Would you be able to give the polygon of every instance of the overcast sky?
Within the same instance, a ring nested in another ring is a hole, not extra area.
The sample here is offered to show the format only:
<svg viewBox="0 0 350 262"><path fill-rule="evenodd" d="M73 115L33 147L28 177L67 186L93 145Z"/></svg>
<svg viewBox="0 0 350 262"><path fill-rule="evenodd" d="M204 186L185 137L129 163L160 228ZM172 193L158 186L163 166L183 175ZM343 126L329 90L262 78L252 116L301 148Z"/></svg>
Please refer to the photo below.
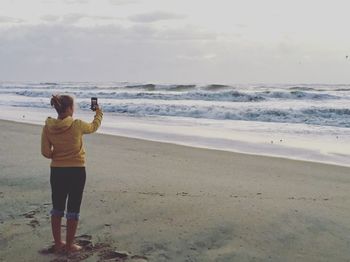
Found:
<svg viewBox="0 0 350 262"><path fill-rule="evenodd" d="M0 80L28 81L117 81L177 83L350 83L350 2L342 0L186 0L0 0Z"/></svg>

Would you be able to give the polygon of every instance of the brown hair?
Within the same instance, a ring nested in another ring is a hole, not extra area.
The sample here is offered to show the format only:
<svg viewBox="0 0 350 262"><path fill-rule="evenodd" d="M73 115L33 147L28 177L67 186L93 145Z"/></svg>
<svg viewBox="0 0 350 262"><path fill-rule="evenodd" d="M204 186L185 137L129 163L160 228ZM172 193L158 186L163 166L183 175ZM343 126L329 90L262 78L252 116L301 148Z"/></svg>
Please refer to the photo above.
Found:
<svg viewBox="0 0 350 262"><path fill-rule="evenodd" d="M71 96L67 95L52 95L52 97L50 103L56 110L58 114L62 114L66 112L68 108L72 108L74 103L74 99Z"/></svg>

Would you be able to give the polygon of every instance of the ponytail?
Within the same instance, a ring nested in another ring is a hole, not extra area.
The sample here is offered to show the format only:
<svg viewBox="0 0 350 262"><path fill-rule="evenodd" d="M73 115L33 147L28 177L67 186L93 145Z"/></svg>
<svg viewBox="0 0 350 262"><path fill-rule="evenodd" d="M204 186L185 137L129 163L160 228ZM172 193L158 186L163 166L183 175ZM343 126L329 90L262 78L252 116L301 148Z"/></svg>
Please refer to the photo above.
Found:
<svg viewBox="0 0 350 262"><path fill-rule="evenodd" d="M50 103L52 107L54 107L59 115L64 113L66 112L68 108L72 108L73 106L74 101L72 97L68 95L52 95L52 97Z"/></svg>

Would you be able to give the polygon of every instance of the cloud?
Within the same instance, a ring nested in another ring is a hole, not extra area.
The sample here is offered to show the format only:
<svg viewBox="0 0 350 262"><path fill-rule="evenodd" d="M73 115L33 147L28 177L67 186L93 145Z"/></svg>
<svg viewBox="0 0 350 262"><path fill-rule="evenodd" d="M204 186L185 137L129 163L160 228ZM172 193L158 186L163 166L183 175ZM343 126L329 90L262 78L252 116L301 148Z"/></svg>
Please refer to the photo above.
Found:
<svg viewBox="0 0 350 262"><path fill-rule="evenodd" d="M157 79L164 82L167 76L178 70L177 57L184 53L189 57L202 55L204 60L210 60L206 53L199 50L195 43L198 37L205 38L206 34L201 36L202 32L196 32L196 28L187 28L177 29L176 32L161 30L149 24L132 26L128 27L119 25L98 26L94 27L80 27L60 23L56 24L27 25L0 31L1 44L0 53L0 79L7 80L36 80L40 79L63 80L121 80L125 79L135 81L150 80L162 75L164 79ZM186 61L183 67L187 68Z"/></svg>
<svg viewBox="0 0 350 262"><path fill-rule="evenodd" d="M249 26L247 24L243 24L239 23L235 25L239 28L246 28Z"/></svg>
<svg viewBox="0 0 350 262"><path fill-rule="evenodd" d="M73 24L77 23L82 19L86 17L87 17L87 15L79 13L73 13L65 15L62 18L62 22L68 24Z"/></svg>
<svg viewBox="0 0 350 262"><path fill-rule="evenodd" d="M133 15L129 17L129 20L139 23L151 23L159 21L165 20L182 19L186 17L185 15L177 14L168 12L156 11L155 12L145 13Z"/></svg>
<svg viewBox="0 0 350 262"><path fill-rule="evenodd" d="M89 3L89 0L64 0L63 2L67 4L84 4Z"/></svg>
<svg viewBox="0 0 350 262"><path fill-rule="evenodd" d="M186 25L188 26L176 28L171 28L159 29L158 34L158 39L172 41L203 41L201 40L211 41L216 40L218 36L216 33L205 30L195 26Z"/></svg>
<svg viewBox="0 0 350 262"><path fill-rule="evenodd" d="M25 21L22 19L20 19L12 17L4 16L0 16L0 23L21 23Z"/></svg>
<svg viewBox="0 0 350 262"><path fill-rule="evenodd" d="M60 20L60 16L54 15L44 15L46 16L41 16L40 19L47 22L56 22Z"/></svg>
<svg viewBox="0 0 350 262"><path fill-rule="evenodd" d="M151 23L141 24L137 23L131 26L119 24L89 27L84 27L61 23L46 23L39 25L22 25L9 28L5 27L0 30L0 77L3 81L12 80L19 81L23 80L80 81L114 80L119 81L198 82L278 82L287 79L296 79L301 81L313 79L324 81L337 78L341 81L350 80L345 68L339 68L338 61L331 57L338 55L336 51L316 50L314 46L308 48L299 44L287 42L269 43L259 43L242 39L231 41L217 40L218 34L193 26L173 28L159 27ZM308 63L299 64L300 58L310 57ZM338 70L329 71L330 66Z"/></svg>
<svg viewBox="0 0 350 262"><path fill-rule="evenodd" d="M75 4L86 4L90 2L90 0L61 0L59 1L63 3L64 4L72 5ZM42 3L47 4L57 4L58 1L56 0L41 0Z"/></svg>
<svg viewBox="0 0 350 262"><path fill-rule="evenodd" d="M109 3L113 5L122 5L135 4L140 2L140 0L109 0Z"/></svg>
<svg viewBox="0 0 350 262"><path fill-rule="evenodd" d="M85 23L86 22L92 22L95 26L97 22L103 22L104 24L109 23L114 25L115 21L122 20L122 18L109 16L102 16L88 15L80 13L71 13L62 16L52 15L48 15L40 17L41 20L47 23L52 24L62 24L75 26L79 24L83 19Z"/></svg>
<svg viewBox="0 0 350 262"><path fill-rule="evenodd" d="M187 60L209 60L214 59L218 56L216 54L210 53L206 53L208 54L196 55L178 55L177 57L178 59Z"/></svg>

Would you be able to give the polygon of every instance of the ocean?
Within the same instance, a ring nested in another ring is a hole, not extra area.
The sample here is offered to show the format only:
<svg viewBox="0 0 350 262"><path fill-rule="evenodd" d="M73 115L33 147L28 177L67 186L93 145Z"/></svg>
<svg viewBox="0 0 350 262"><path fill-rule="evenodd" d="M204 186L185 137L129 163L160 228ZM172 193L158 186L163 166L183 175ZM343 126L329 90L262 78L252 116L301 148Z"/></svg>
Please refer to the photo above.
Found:
<svg viewBox="0 0 350 262"><path fill-rule="evenodd" d="M118 82L63 82L51 83L29 82L0 82L0 118L15 121L42 124L47 116L55 117L55 112L50 105L51 94L69 94L74 96L76 101L76 116L86 121L91 121L94 113L90 111L90 97L97 97L104 112L104 120L99 133L105 133L192 146L246 153L266 155L329 163L349 166L350 118L350 85L300 84L296 85L286 84L210 84L206 83L182 84L165 84Z"/></svg>

